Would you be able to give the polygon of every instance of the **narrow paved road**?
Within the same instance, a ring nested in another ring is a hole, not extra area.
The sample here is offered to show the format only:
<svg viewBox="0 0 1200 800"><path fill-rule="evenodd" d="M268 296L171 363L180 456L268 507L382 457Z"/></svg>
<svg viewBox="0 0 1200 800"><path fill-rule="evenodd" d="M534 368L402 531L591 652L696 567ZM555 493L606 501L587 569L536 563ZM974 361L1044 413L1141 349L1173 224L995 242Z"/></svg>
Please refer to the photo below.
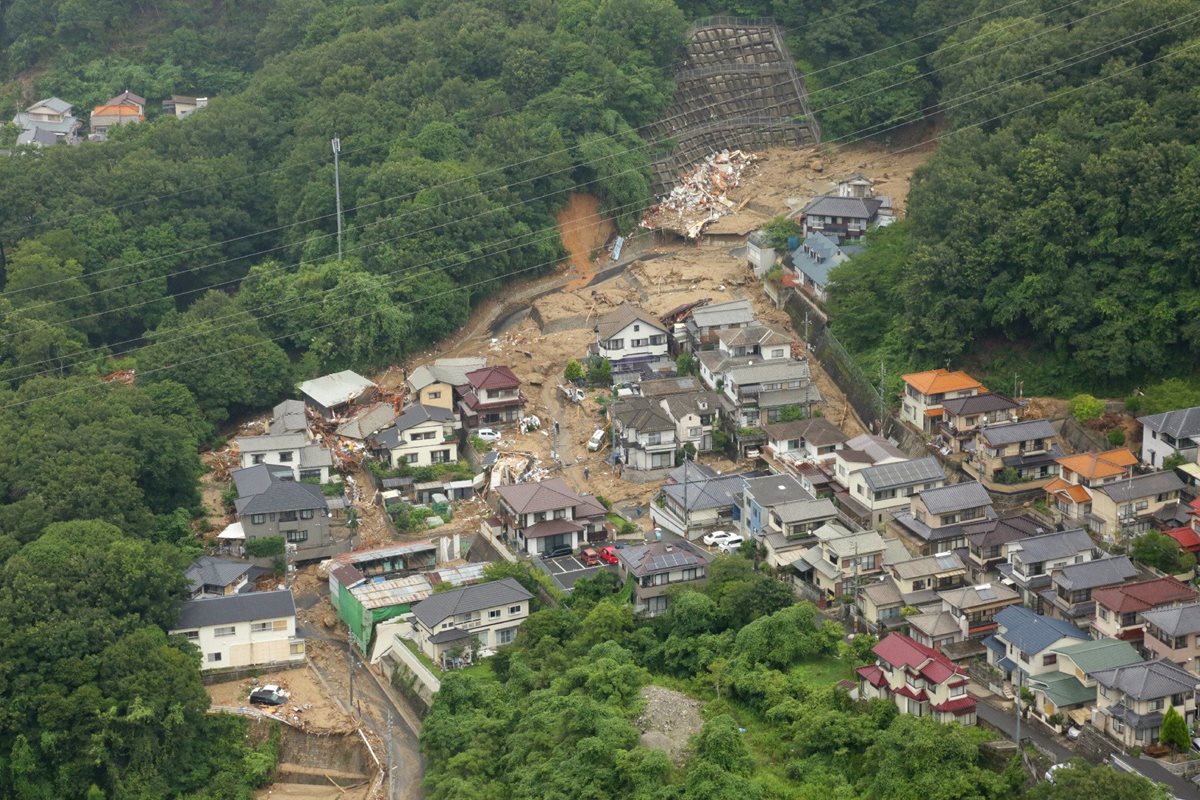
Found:
<svg viewBox="0 0 1200 800"><path fill-rule="evenodd" d="M1133 766L1143 775L1150 780L1167 785L1175 797L1188 800L1200 797L1200 788L1189 781L1173 775L1152 759L1144 757L1136 758L1125 755L1119 755L1123 761ZM1027 737L1043 748L1055 754L1056 762L1063 762L1078 756L1036 723L1022 724L1021 734L1023 739ZM977 705L977 712L979 719L1004 732L1010 737L1014 737L1016 725L1015 714L1002 711L981 701ZM1110 757L1117 750L1113 748Z"/></svg>

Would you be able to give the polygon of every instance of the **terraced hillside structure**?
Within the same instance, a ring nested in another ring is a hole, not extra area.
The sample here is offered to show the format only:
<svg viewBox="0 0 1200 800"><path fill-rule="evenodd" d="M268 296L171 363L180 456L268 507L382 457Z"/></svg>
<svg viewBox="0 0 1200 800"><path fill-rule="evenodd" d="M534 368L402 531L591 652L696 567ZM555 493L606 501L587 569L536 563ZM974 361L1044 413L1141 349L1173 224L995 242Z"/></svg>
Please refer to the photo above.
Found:
<svg viewBox="0 0 1200 800"><path fill-rule="evenodd" d="M651 127L648 135L655 141L671 141L672 150L654 162L654 189L659 195L669 189L682 171L719 149L761 149L773 144L811 145L820 142L820 128L810 109L803 77L796 69L779 27L768 20L749 20L721 17L698 21L688 32L685 64L677 74L675 98L661 120Z"/></svg>

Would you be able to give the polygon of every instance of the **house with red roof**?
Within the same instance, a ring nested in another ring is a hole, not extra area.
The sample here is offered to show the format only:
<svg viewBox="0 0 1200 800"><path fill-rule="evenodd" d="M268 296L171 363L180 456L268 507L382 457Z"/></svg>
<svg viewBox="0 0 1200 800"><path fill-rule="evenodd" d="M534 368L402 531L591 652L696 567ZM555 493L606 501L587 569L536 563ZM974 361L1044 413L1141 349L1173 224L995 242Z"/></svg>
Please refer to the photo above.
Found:
<svg viewBox="0 0 1200 800"><path fill-rule="evenodd" d="M1190 520L1188 525L1168 529L1163 532L1174 539L1185 552L1189 552L1200 556L1200 498L1192 501L1188 506L1188 512Z"/></svg>
<svg viewBox="0 0 1200 800"><path fill-rule="evenodd" d="M1091 596L1096 605L1096 616L1091 622L1092 631L1098 637L1124 640L1140 648L1144 635L1144 613L1192 602L1200 596L1195 590L1171 577L1167 577L1096 589Z"/></svg>
<svg viewBox="0 0 1200 800"><path fill-rule="evenodd" d="M892 699L902 713L918 716L932 716L937 722L971 725L976 723L976 700L967 692L968 678L967 671L939 652L899 633L891 633L872 648L877 657L876 664L858 668L860 698L865 699Z"/></svg>
<svg viewBox="0 0 1200 800"><path fill-rule="evenodd" d="M525 399L520 390L520 381L508 366L494 366L475 370L465 374L467 384L455 388L459 398L459 407L464 426L473 429L483 426L494 426L514 423L520 420Z"/></svg>

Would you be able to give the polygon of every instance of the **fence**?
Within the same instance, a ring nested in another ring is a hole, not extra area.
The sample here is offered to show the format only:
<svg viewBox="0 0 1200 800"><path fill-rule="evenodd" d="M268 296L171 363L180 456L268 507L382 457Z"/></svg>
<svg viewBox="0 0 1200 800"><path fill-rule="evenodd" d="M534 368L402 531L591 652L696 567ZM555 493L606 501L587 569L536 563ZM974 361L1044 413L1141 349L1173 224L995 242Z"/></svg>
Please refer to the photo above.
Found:
<svg viewBox="0 0 1200 800"><path fill-rule="evenodd" d="M829 328L825 314L800 293L793 292L785 307L796 330L808 332L808 343L819 359L824 370L838 386L861 419L875 432L879 432L880 411L882 406L885 425L881 435L889 435L892 402L886 402L881 389L860 369L851 356Z"/></svg>

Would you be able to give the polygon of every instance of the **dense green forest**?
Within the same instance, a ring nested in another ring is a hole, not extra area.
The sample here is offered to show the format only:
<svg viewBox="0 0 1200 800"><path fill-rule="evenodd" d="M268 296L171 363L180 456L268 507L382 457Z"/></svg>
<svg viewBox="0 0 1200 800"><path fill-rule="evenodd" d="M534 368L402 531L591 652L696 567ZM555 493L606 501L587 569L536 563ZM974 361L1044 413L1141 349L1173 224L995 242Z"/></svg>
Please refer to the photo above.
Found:
<svg viewBox="0 0 1200 800"><path fill-rule="evenodd" d="M852 666L869 661L873 637L863 636L846 646L839 624L821 620L812 604L794 605L787 586L755 571L750 559L732 555L714 561L706 587L676 593L666 613L650 621L634 619L628 603L613 598L614 576L580 580L567 608L537 610L522 627L515 644L488 660L489 670L448 674L424 724L421 743L428 759L427 796L432 800L561 800L619 798L637 800L963 800L1017 800L1156 800L1160 790L1139 776L1082 764L1028 790L1020 761L989 763L978 746L992 737L987 731L902 715L887 701L856 702L833 683L851 675ZM703 726L682 764L641 744L633 721L643 709L640 689L651 682L704 699Z"/></svg>

